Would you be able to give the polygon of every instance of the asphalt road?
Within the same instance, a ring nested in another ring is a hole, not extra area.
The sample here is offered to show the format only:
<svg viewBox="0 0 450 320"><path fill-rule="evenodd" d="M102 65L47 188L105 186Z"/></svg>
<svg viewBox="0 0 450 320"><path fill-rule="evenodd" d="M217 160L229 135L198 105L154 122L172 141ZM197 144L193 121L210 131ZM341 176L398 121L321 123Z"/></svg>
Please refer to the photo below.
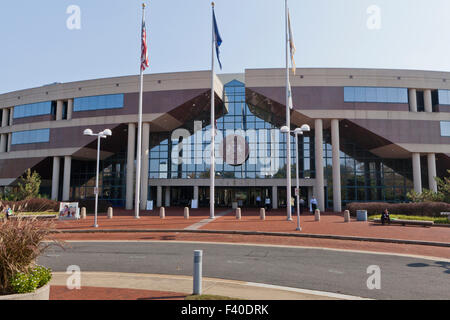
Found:
<svg viewBox="0 0 450 320"><path fill-rule="evenodd" d="M204 250L203 275L207 277L252 282L337 293L376 299L450 299L450 262L386 255L332 251L315 249L268 247L234 245L175 243L130 242L118 243L82 242L66 244L66 250L53 246L38 260L39 264L50 267L57 272L65 272L69 265L79 265L82 271L99 272L113 272L182 275L192 276L193 268L193 250ZM381 270L381 289L368 290L367 279L371 276L367 272L367 268L372 265L378 265Z"/></svg>

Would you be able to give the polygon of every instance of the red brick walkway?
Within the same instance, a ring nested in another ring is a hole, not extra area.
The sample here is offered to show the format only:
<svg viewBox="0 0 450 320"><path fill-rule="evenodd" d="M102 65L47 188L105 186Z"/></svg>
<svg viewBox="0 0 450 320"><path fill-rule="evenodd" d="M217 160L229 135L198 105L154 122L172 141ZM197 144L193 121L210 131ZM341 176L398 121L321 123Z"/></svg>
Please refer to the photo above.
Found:
<svg viewBox="0 0 450 320"><path fill-rule="evenodd" d="M50 300L184 300L187 295L180 293L166 292L143 290L110 288L84 287L79 290L70 290L63 286L51 286L50 291Z"/></svg>
<svg viewBox="0 0 450 320"><path fill-rule="evenodd" d="M284 245L375 251L380 252L388 252L450 258L450 248L415 245L338 240L265 236L168 233L121 233L101 233L97 234L61 234L54 236L62 240L166 240L220 242ZM314 216L308 213L303 215L301 221L302 233L315 234L350 236L443 242L450 243L450 228L440 227L427 228L411 226L383 226L365 222L358 222L344 223L343 214L323 213L320 222L314 222ZM191 217L188 221L183 218L183 208L166 208L166 219L162 220L159 217L159 210L150 214L146 212L141 212L141 220L134 219L134 212L115 209L115 218L109 221L104 214L99 217L100 229L111 229L142 230L146 229L169 230L180 230L209 217L208 209L191 210ZM261 231L296 233L296 215L291 222L286 221L285 210L272 211L268 212L266 221L259 220L259 210L244 209L242 213L242 220L237 221L233 213L219 218L203 227L201 229L215 230ZM94 219L90 215L87 220L56 222L56 227L60 230L92 230ZM217 213L224 211L217 209Z"/></svg>

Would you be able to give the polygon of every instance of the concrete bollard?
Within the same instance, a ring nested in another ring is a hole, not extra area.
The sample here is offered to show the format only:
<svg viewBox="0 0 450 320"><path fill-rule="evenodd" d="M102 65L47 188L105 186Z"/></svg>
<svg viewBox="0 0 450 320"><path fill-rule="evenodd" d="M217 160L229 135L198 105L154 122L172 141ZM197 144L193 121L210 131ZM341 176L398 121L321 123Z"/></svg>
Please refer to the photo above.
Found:
<svg viewBox="0 0 450 320"><path fill-rule="evenodd" d="M237 220L241 220L241 208L237 208L236 211L236 218Z"/></svg>
<svg viewBox="0 0 450 320"><path fill-rule="evenodd" d="M344 220L345 222L349 222L351 221L350 218L350 214L349 210L345 210L344 213Z"/></svg>
<svg viewBox="0 0 450 320"><path fill-rule="evenodd" d="M185 207L184 210L184 217L185 219L189 219L190 215L189 211L189 207Z"/></svg>
<svg viewBox="0 0 450 320"><path fill-rule="evenodd" d="M265 208L261 208L260 211L260 218L261 220L265 220L266 219L266 215Z"/></svg>
<svg viewBox="0 0 450 320"><path fill-rule="evenodd" d="M315 221L320 221L320 211L321 210L317 209L315 211Z"/></svg>
<svg viewBox="0 0 450 320"><path fill-rule="evenodd" d="M193 294L196 295L201 295L202 293L202 263L203 251L201 250L197 250L195 251L194 252L194 264L193 285Z"/></svg>
<svg viewBox="0 0 450 320"><path fill-rule="evenodd" d="M81 214L81 219L86 219L87 217L87 211L85 207L82 207L81 210L80 216Z"/></svg>
<svg viewBox="0 0 450 320"><path fill-rule="evenodd" d="M110 207L108 209L107 216L108 214L108 219L113 219L113 209L114 208Z"/></svg>
<svg viewBox="0 0 450 320"><path fill-rule="evenodd" d="M160 209L160 217L161 219L165 219L165 209L166 208L162 207Z"/></svg>

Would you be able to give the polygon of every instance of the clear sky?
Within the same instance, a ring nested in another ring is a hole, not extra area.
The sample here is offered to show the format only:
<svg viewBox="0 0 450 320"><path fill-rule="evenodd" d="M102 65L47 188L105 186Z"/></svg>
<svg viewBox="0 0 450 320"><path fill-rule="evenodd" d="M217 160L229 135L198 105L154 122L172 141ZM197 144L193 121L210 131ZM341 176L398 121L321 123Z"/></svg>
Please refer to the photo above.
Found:
<svg viewBox="0 0 450 320"><path fill-rule="evenodd" d="M139 74L141 6L142 0L25 0L21 1L0 1L0 93L44 85L55 82L66 82L106 77ZM297 49L296 59L298 67L338 67L416 69L450 71L450 0L289 0L294 36ZM224 42L221 49L222 55L223 73L241 73L247 68L263 68L284 67L284 0L215 0L218 24ZM145 73L156 73L210 69L211 41L211 0L148 0L147 24L151 66ZM81 29L69 30L66 23L70 15L65 12L70 5L77 5L81 10ZM380 11L378 29L370 29L366 23L372 15L367 13L367 9L374 4Z"/></svg>

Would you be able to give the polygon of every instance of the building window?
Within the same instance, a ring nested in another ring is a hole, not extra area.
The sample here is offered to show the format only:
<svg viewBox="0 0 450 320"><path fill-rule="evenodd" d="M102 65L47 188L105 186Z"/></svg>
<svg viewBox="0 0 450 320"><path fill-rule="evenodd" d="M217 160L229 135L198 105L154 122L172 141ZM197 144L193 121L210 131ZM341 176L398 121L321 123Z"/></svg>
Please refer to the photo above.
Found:
<svg viewBox="0 0 450 320"><path fill-rule="evenodd" d="M52 110L52 102L50 101L46 101L48 102L43 102L23 105L15 106L14 111L13 118L16 119L22 118L29 117L44 115L50 115Z"/></svg>
<svg viewBox="0 0 450 320"><path fill-rule="evenodd" d="M110 109L118 109L124 107L124 94L116 94L114 95L107 95L87 97L77 98L74 99L74 105L73 110L74 112L87 111L99 110Z"/></svg>
<svg viewBox="0 0 450 320"><path fill-rule="evenodd" d="M391 103L408 104L408 89L404 88L394 88L372 87L344 87L344 101L347 102L374 103Z"/></svg>
<svg viewBox="0 0 450 320"><path fill-rule="evenodd" d="M425 104L424 95L424 91L417 91L417 98L416 96L417 104L417 112L425 112Z"/></svg>
<svg viewBox="0 0 450 320"><path fill-rule="evenodd" d="M38 143L42 143L49 142L50 136L50 129L43 129L39 130L35 130L27 131L16 132L12 133L12 139L11 144L14 145L27 144Z"/></svg>
<svg viewBox="0 0 450 320"><path fill-rule="evenodd" d="M444 137L450 137L450 121L442 121L440 122L441 132L441 136Z"/></svg>
<svg viewBox="0 0 450 320"><path fill-rule="evenodd" d="M441 105L450 105L450 90L438 90L438 104Z"/></svg>

